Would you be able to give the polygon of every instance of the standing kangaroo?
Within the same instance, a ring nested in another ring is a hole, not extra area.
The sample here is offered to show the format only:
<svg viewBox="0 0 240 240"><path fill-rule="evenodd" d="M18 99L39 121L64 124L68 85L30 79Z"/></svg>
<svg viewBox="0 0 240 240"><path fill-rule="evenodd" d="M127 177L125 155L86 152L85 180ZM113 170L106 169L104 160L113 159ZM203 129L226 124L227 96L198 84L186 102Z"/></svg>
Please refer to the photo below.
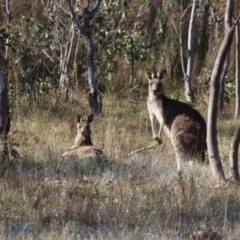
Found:
<svg viewBox="0 0 240 240"><path fill-rule="evenodd" d="M77 118L77 135L75 138L74 145L69 148L66 152L62 154L63 157L68 156L76 155L81 157L94 155L95 154L102 154L102 151L98 148L94 146L93 145L91 138L91 133L90 124L93 120L94 116L94 114L90 114L87 119L88 120L84 120L78 113Z"/></svg>
<svg viewBox="0 0 240 240"><path fill-rule="evenodd" d="M207 149L206 142L206 123L200 113L189 105L185 103L166 97L164 93L163 79L166 74L166 70L162 70L162 71L155 74L149 70L146 71L146 76L149 82L149 93L147 101L147 105L153 134L153 139L157 141L160 145L162 143L161 136L163 128L167 135L171 140L175 150L178 172L183 170L184 161L190 156L196 157L199 161L203 162L205 159L205 150ZM155 116L160 125L159 130L157 135L154 128L154 127L154 116Z"/></svg>

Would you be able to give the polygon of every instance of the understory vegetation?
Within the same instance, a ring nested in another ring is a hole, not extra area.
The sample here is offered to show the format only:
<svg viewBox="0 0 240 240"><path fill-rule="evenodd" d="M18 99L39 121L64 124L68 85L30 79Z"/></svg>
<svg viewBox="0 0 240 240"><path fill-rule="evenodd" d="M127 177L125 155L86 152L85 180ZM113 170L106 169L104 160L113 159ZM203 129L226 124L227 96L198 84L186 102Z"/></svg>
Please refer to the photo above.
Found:
<svg viewBox="0 0 240 240"><path fill-rule="evenodd" d="M177 174L176 162L173 147L164 134L164 143L153 149L140 152L128 157L130 152L153 144L145 99L138 101L113 98L104 99L105 110L100 116L96 116L92 124L92 137L94 145L99 146L106 155L106 159L91 158L87 159L62 159L61 154L73 143L76 132L75 116L78 111L87 117L88 111L88 103L82 100L76 105L46 105L41 111L27 106L16 109L12 118L12 128L8 143L11 148L10 161L2 161L1 168L1 179L0 220L1 224L0 239L7 239L232 239L238 239L239 235L240 213L240 194L238 184L216 187L211 175L209 164L199 164L195 162L191 165L186 161L185 172L181 175ZM219 121L219 145L225 171L228 165L228 154L231 135L235 128L237 122L232 120L233 111L230 106ZM206 108L203 104L199 103L196 108L206 117Z"/></svg>

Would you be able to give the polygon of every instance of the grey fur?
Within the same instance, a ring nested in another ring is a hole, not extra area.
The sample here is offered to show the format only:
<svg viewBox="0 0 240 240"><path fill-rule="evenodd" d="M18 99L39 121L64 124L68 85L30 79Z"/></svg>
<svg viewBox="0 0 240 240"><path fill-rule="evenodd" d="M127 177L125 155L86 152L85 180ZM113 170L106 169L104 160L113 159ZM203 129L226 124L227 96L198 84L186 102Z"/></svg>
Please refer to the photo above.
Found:
<svg viewBox="0 0 240 240"><path fill-rule="evenodd" d="M178 169L178 171L182 171L183 169L184 160L188 159L192 156L203 162L205 159L205 150L207 149L206 142L206 123L200 113L189 105L185 103L166 97L164 92L163 79L166 74L166 70L161 71L156 74L149 70L146 71L146 76L149 82L149 93L147 101L147 105L152 128L153 135L153 139L157 141L160 145L162 142L161 135L163 129L171 140L175 151ZM154 128L154 127L154 119L155 117L160 125L159 130L157 135Z"/></svg>

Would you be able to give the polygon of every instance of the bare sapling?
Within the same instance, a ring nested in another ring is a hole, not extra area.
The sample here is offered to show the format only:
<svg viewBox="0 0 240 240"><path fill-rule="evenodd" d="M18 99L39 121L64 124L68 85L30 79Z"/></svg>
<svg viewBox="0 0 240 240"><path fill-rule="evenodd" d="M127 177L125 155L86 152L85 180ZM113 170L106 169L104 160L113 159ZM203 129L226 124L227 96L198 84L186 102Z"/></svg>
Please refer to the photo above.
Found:
<svg viewBox="0 0 240 240"><path fill-rule="evenodd" d="M197 158L199 162L204 162L205 158L205 151L207 150L206 141L206 123L204 119L199 112L187 104L167 97L164 92L163 79L167 72L164 69L156 74L149 70L146 71L146 76L149 82L149 93L147 101L147 105L152 128L153 138L156 141L160 144L162 143L161 135L163 130L169 138L170 138L174 148L177 162L178 171L183 171L184 165L184 160L190 159L190 157ZM154 123L154 118L156 118L160 126L158 131L156 134Z"/></svg>
<svg viewBox="0 0 240 240"><path fill-rule="evenodd" d="M77 118L77 134L75 138L74 145L69 148L66 152L62 154L63 157L76 155L81 157L88 156L92 156L96 154L103 154L102 150L97 147L93 146L93 144L91 138L91 130L90 125L94 118L94 114L90 114L87 118L88 119L83 119L78 113Z"/></svg>

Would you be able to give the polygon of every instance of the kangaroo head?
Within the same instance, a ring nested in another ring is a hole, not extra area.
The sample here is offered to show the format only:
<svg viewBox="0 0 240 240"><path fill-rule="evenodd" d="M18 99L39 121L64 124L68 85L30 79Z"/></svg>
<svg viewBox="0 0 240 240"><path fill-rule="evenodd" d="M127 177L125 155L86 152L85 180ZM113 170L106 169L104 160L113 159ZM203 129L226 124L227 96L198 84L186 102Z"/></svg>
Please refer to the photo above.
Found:
<svg viewBox="0 0 240 240"><path fill-rule="evenodd" d="M154 74L151 70L147 70L146 72L146 76L149 82L149 93L153 94L155 96L162 96L164 94L163 79L167 72L165 71L167 70L161 70L163 71L156 73L158 74Z"/></svg>
<svg viewBox="0 0 240 240"><path fill-rule="evenodd" d="M77 116L77 134L80 136L89 137L91 134L90 124L93 120L94 116L94 114L90 114L87 119L88 120L83 119L79 113Z"/></svg>

